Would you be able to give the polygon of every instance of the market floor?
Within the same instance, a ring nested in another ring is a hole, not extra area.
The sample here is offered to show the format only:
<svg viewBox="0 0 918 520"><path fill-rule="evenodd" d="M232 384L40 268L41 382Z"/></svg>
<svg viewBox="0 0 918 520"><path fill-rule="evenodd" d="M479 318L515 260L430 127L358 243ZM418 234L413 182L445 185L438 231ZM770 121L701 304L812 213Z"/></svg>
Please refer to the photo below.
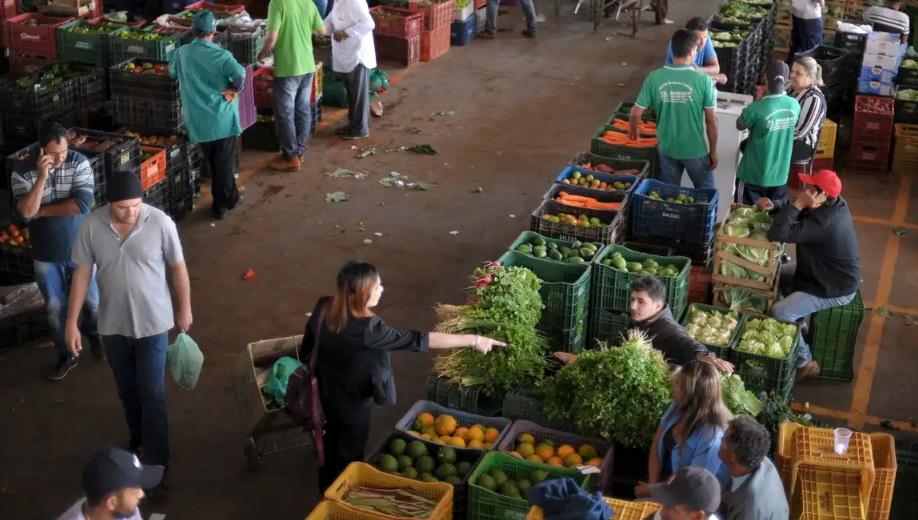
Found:
<svg viewBox="0 0 918 520"><path fill-rule="evenodd" d="M522 16L516 7L501 19L501 26L514 27L495 42L480 39L431 63L393 74L400 80L385 97L387 116L372 122L372 138L356 145L376 148L377 154L360 160L350 145L336 138L328 121L313 140L302 172L286 174L263 171L265 154L248 153L243 156L244 206L223 221L212 225L204 206L182 222L180 228L192 279L195 323L191 332L206 354L204 373L194 392L169 386L172 449L171 496L168 502L146 504L144 513L161 512L172 518L304 518L317 499L315 471L306 449L266 457L257 473L242 469L242 448L247 432L234 398L232 375L237 356L250 341L299 334L317 297L332 292L336 270L345 259L359 257L379 265L387 291L377 312L395 326L423 329L433 326L433 304L462 301L468 273L481 261L496 258L521 230L528 228L530 214L562 165L589 145L589 136L620 100L633 98L646 72L658 65L672 27L643 26L635 40L615 34L626 29L608 24L595 34L587 21L575 21L568 6L559 23L549 3L541 2L539 10L549 14L536 42L521 38ZM62 383L48 384L40 378L54 354L49 348L19 348L0 359L0 462L0 510L7 519L53 519L79 497L80 466L94 449L127 441L124 423L109 367L86 358ZM907 340L918 309L915 295L918 257L918 204L910 178L845 175L846 194L857 216L864 267L864 299L893 313L888 319L868 312L862 330L858 377L853 384L815 383L799 388L797 396L826 414L869 425L888 418L909 429L917 410L910 397L918 388L913 372L918 356ZM379 440L414 401L422 398L432 359L429 355L396 354L399 405L375 413L371 446ZM680 24L693 15L712 12L716 1L674 3L672 16ZM377 181L395 170L412 181L437 184L426 191L384 187ZM442 152L440 156L423 156L386 150L425 142ZM368 173L365 179L340 179L323 175L340 167ZM346 202L327 203L326 194L338 190L350 195ZM257 272L255 279L243 282L242 275L250 267Z"/></svg>

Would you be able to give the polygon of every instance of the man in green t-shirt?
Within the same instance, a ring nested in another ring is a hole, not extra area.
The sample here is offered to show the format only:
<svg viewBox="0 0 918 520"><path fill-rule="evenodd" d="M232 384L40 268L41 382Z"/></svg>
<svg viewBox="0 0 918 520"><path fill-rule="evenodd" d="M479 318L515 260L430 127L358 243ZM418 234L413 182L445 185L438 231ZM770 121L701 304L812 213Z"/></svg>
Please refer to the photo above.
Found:
<svg viewBox="0 0 918 520"><path fill-rule="evenodd" d="M657 119L658 154L660 161L659 181L680 186L683 170L687 171L695 188L714 188L713 171L717 165L716 143L717 135L715 114L716 98L713 80L708 76L696 70L693 65L697 54L697 37L693 31L680 28L673 36L670 43L673 54L673 64L652 71L644 82L630 116L630 138L635 139L639 138L638 125L645 110L652 107Z"/></svg>
<svg viewBox="0 0 918 520"><path fill-rule="evenodd" d="M273 83L275 116L278 138L281 149L281 157L270 163L270 168L279 171L295 171L300 169L312 121L310 103L313 75L316 69L312 45L312 34L325 35L324 23L313 0L271 0L268 10L267 31L263 49L257 58L263 60L274 51L274 78Z"/></svg>
<svg viewBox="0 0 918 520"><path fill-rule="evenodd" d="M762 196L774 201L786 199L787 193L787 183L793 147L794 134L801 107L797 101L785 93L789 72L787 64L780 61L773 61L766 70L767 94L744 109L736 124L738 130L749 130L749 137L745 142L743 153L737 172L736 201L751 206Z"/></svg>

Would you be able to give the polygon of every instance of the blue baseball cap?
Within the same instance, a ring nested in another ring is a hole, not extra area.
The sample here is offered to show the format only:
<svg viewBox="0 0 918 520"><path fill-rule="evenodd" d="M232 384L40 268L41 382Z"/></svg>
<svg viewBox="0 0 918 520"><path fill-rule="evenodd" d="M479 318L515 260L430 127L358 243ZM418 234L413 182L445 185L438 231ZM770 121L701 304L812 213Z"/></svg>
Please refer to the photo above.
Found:
<svg viewBox="0 0 918 520"><path fill-rule="evenodd" d="M217 22L213 13L209 10L202 10L195 14L192 21L192 28L196 33L206 35L215 31Z"/></svg>

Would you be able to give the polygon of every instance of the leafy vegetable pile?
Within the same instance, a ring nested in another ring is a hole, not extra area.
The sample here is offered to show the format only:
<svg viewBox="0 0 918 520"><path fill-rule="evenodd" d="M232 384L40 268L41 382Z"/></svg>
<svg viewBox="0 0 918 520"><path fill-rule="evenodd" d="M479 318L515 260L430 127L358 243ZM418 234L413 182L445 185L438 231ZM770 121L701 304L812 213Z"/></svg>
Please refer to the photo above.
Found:
<svg viewBox="0 0 918 520"><path fill-rule="evenodd" d="M768 9L764 6L770 6L771 2L766 4L757 2L754 4L751 2L740 0L730 0L720 8L713 18L714 22L725 24L742 25L748 25L752 22L760 20L768 15Z"/></svg>
<svg viewBox="0 0 918 520"><path fill-rule="evenodd" d="M729 32L723 31L724 32L713 31L710 33L710 37L715 48L726 47L733 47L738 45L744 41L749 36L750 32L747 28L746 30Z"/></svg>
<svg viewBox="0 0 918 520"><path fill-rule="evenodd" d="M742 312L763 313L767 310L768 304L767 298L763 295L752 290L741 287L732 287L723 295L724 303L729 306L732 311Z"/></svg>
<svg viewBox="0 0 918 520"><path fill-rule="evenodd" d="M918 101L918 90L910 89L904 89L898 91L896 95L896 99L900 100L911 101Z"/></svg>
<svg viewBox="0 0 918 520"><path fill-rule="evenodd" d="M688 334L701 343L718 347L727 347L738 324L739 314L735 311L723 312L716 310L704 310L696 307L690 315L685 327Z"/></svg>
<svg viewBox="0 0 918 520"><path fill-rule="evenodd" d="M651 347L648 339L639 330L632 330L623 344L618 347L584 351L573 364L565 366L543 384L545 394L544 409L550 419L567 422L584 435L612 439L628 447L645 447L650 445L659 420L671 399L668 368L661 353Z"/></svg>
<svg viewBox="0 0 918 520"><path fill-rule="evenodd" d="M735 347L737 351L779 359L786 359L794 345L798 330L797 324L786 324L770 318L750 319L744 326L741 339Z"/></svg>
<svg viewBox="0 0 918 520"><path fill-rule="evenodd" d="M766 212L751 207L741 207L732 212L723 225L723 231L727 236L767 242L767 232L773 221L772 217ZM771 248L739 244L728 244L723 247L724 251L764 267L768 264L772 252ZM762 282L766 282L766 276L747 269L728 261L722 261L720 265L720 274L725 276Z"/></svg>
<svg viewBox="0 0 918 520"><path fill-rule="evenodd" d="M455 349L437 359L434 371L466 387L481 386L488 395L501 396L514 386L531 385L544 377L546 342L537 332L535 328L540 319L543 305L539 293L540 281L530 270L518 267L503 268L495 262L474 271L475 289L474 299L471 304L460 306L441 305L437 307L438 324L435 330L439 332L482 335L506 342L508 347L497 349L484 356L477 354L472 348Z"/></svg>
<svg viewBox="0 0 918 520"><path fill-rule="evenodd" d="M721 375L722 395L725 403L729 410L735 415L745 414L751 417L755 417L760 414L763 408L762 402L758 399L754 393L746 389L742 379L737 374Z"/></svg>

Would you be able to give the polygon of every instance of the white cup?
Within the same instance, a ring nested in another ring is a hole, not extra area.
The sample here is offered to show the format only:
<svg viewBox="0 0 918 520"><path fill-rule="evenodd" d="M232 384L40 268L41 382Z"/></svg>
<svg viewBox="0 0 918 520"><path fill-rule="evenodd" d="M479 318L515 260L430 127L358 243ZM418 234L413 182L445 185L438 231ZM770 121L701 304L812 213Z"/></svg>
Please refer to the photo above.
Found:
<svg viewBox="0 0 918 520"><path fill-rule="evenodd" d="M842 455L846 454L852 434L852 431L846 428L837 428L833 430L833 437L834 453L838 455Z"/></svg>

